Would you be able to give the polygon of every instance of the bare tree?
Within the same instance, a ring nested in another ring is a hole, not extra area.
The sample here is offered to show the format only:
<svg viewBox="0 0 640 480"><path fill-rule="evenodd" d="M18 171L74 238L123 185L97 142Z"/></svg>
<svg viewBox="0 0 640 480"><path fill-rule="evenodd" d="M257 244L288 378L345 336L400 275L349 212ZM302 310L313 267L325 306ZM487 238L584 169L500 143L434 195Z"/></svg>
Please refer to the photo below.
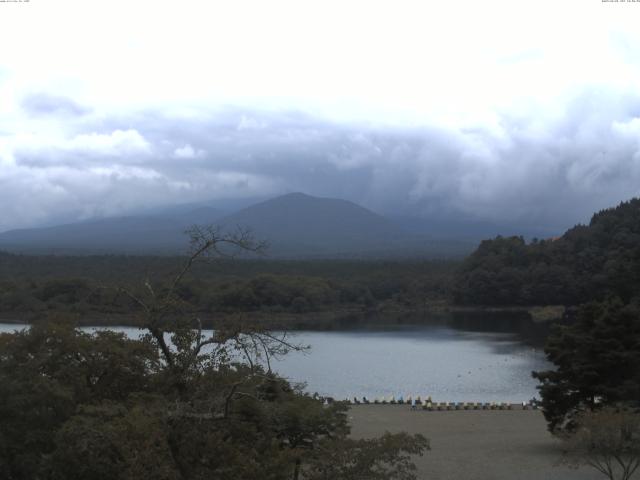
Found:
<svg viewBox="0 0 640 480"><path fill-rule="evenodd" d="M271 357L285 354L291 350L303 350L304 348L289 341L286 332L276 334L259 325L244 321L239 315L226 321L222 319L217 323L216 328L210 335L204 335L201 319L180 296L179 289L189 273L197 262L236 256L245 253L262 254L266 247L265 243L256 241L249 230L239 229L229 234L214 226L194 226L186 232L190 239L189 253L183 264L167 285L154 286L148 277L144 282L144 287L140 293L136 293L131 289L120 287L119 291L130 298L139 308L140 316L139 327L147 332L145 338L157 346L167 368L177 374L177 378L196 373L198 369L227 363L231 357L240 355L253 369L258 361L265 360L267 372L271 370Z"/></svg>
<svg viewBox="0 0 640 480"><path fill-rule="evenodd" d="M640 414L636 411L622 407L607 407L600 410L584 412L578 419L577 423L578 427L575 432L564 435L566 450L564 461L569 465L577 468L581 465L586 465L596 469L610 480L629 480L636 471L640 465Z"/></svg>

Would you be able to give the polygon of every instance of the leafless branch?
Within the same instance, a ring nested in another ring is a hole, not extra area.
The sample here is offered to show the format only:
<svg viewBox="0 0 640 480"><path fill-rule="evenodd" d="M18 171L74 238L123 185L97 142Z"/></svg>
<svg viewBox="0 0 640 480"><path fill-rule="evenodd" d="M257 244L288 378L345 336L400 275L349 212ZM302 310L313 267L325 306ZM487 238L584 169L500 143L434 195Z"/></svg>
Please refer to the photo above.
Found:
<svg viewBox="0 0 640 480"><path fill-rule="evenodd" d="M118 292L126 295L131 299L137 304L142 307L144 311L148 314L151 310L149 306L143 301L128 290L122 287L118 287Z"/></svg>
<svg viewBox="0 0 640 480"><path fill-rule="evenodd" d="M145 281L145 286L150 293L153 298L157 297L156 296L155 291L154 291L148 278Z"/></svg>

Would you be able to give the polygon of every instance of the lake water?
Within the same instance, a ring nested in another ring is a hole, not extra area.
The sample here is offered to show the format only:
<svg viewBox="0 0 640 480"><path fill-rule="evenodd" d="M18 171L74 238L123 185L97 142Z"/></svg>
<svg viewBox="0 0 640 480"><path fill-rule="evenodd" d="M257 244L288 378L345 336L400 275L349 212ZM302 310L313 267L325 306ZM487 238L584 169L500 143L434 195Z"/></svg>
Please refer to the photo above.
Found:
<svg viewBox="0 0 640 480"><path fill-rule="evenodd" d="M308 353L293 352L272 363L274 370L294 382L307 381L307 390L340 399L365 396L370 399L382 396L430 395L435 401L523 402L537 395L536 382L531 376L531 371L551 368L542 351L523 343L512 333L467 330L446 325L422 325L418 326L396 326L392 328L369 330L320 332L294 332L288 337L296 343L312 346ZM123 327L115 329L135 338L140 330ZM0 332L12 331L21 326L0 323Z"/></svg>

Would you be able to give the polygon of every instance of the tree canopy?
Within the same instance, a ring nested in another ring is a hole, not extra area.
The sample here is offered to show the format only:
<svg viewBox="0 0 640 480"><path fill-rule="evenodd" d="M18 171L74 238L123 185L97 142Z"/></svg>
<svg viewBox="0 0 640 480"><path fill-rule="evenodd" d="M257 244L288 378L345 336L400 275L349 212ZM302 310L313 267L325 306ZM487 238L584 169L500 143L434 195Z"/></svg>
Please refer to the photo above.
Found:
<svg viewBox="0 0 640 480"><path fill-rule="evenodd" d="M464 304L507 305L576 305L593 300L602 300L613 294L627 302L640 292L640 199L636 198L615 207L596 213L587 226L579 225L569 230L559 238L527 242L521 237L500 237L482 242L474 253L465 260L457 275L454 285L454 297L456 302Z"/></svg>
<svg viewBox="0 0 640 480"><path fill-rule="evenodd" d="M602 406L623 403L640 404L640 307L637 303L624 305L619 299L610 299L603 303L592 302L581 307L574 325L557 325L547 341L545 351L548 359L556 365L554 370L533 373L534 377L541 381L540 390L544 414L551 431L573 430L576 417L586 411L597 409Z"/></svg>
<svg viewBox="0 0 640 480"><path fill-rule="evenodd" d="M205 335L198 317L191 317L179 289L195 262L213 250L221 254L223 245L245 249L259 248L246 236L220 237L215 229L192 231L192 254L168 283L160 287L147 280L140 291L120 289L138 309L141 338L135 340L111 331L83 332L64 319L39 322L20 332L0 335L0 477L10 480L127 480L274 479L415 479L415 468L409 455L421 455L429 446L422 435L388 434L378 439L358 440L350 439L345 404L338 402L327 404L271 372L269 357L302 347L289 343L286 337L249 324L230 322Z"/></svg>
<svg viewBox="0 0 640 480"><path fill-rule="evenodd" d="M339 318L344 312L363 313L374 308L393 310L412 308L448 301L451 281L457 263L440 261L379 261L232 259L218 258L214 265L203 263L193 265L192 274L184 279L176 292L202 320L204 325L212 326L217 317L240 312L255 316L311 318L316 312L327 318L331 312ZM33 323L52 312L74 315L86 325L103 324L132 324L131 313L136 307L129 297L118 293L117 286L126 286L132 293L141 294L145 288L139 281L147 275L154 288L160 289L172 280L173 272L182 265L183 258L167 257L87 256L83 257L14 255L0 253L0 317Z"/></svg>

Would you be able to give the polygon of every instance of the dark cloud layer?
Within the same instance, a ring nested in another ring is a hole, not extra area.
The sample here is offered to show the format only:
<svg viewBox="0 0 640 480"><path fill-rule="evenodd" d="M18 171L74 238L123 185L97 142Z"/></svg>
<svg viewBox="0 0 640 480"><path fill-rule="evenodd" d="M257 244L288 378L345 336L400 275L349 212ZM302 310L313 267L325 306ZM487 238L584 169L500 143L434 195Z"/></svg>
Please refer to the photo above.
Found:
<svg viewBox="0 0 640 480"><path fill-rule="evenodd" d="M600 91L586 91L567 102L563 111L552 118L500 116L490 126L470 128L388 128L333 123L296 112L273 112L230 109L187 116L148 111L117 117L88 116L63 138L16 142L12 148L13 164L0 177L0 201L7 206L0 229L35 224L62 217L70 219L119 214L157 205L229 198L272 196L293 191L352 200L382 213L442 218L450 217L562 228L587 219L593 211L640 194L640 97L616 95ZM59 117L89 113L69 99L46 96L26 99L23 105L30 112Z"/></svg>

